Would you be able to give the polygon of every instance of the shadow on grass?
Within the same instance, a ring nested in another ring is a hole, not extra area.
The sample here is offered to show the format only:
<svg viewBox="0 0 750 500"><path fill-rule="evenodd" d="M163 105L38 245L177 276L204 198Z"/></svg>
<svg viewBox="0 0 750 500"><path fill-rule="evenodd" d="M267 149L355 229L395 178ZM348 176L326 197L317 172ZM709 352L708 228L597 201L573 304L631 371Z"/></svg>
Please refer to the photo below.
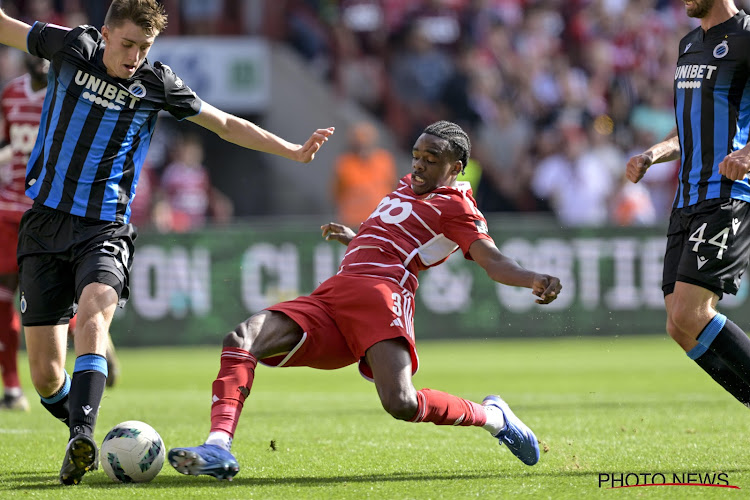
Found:
<svg viewBox="0 0 750 500"><path fill-rule="evenodd" d="M402 473L347 475L327 477L303 476L287 476L256 478L238 476L232 481L220 481L208 476L178 476L161 474L153 482L144 484L121 484L112 482L105 476L85 478L80 486L89 489L133 488L166 489L189 486L194 487L204 486L218 488L228 488L290 485L300 487L315 487L351 483L390 483L423 481L502 480L539 478L582 477L588 476L595 479L599 473L593 471L571 470L526 470L520 469L518 473L475 472L459 473ZM55 475L41 475L37 473L17 473L4 480L2 490L9 486L12 491L41 491L65 488L57 482ZM726 473L747 473L749 468L721 470ZM690 473L714 473L714 469L691 469ZM659 471L665 474L680 473L685 471Z"/></svg>

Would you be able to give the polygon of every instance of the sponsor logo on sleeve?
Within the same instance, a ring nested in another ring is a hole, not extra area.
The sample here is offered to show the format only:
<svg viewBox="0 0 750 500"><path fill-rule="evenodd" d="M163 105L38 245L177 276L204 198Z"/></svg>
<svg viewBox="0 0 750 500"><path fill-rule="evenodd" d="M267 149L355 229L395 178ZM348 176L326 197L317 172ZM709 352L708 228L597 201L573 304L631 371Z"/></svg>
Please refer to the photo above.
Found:
<svg viewBox="0 0 750 500"><path fill-rule="evenodd" d="M474 220L478 232L484 234L488 234L488 229L485 221L483 220Z"/></svg>

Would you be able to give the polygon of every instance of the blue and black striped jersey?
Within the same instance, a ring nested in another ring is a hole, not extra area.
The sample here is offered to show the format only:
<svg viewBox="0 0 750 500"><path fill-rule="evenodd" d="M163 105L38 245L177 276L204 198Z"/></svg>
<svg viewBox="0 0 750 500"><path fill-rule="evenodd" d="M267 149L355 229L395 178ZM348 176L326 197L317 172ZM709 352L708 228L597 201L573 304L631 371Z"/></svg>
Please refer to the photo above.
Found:
<svg viewBox="0 0 750 500"><path fill-rule="evenodd" d="M736 16L704 32L700 26L681 39L674 81L676 122L681 150L680 180L673 206L677 208L693 205L707 199L732 198L750 201L750 185L747 180L733 181L719 174L718 167L727 154L746 146L750 129L750 17L741 10Z"/></svg>
<svg viewBox="0 0 750 500"><path fill-rule="evenodd" d="M30 53L50 60L48 84L39 132L26 170L26 194L37 202L54 209L89 218L127 223L130 217L130 204L134 197L139 176L154 130L158 112L163 109L179 119L199 114L202 102L166 65L146 61L130 79L125 80L109 76L102 60L104 44L102 35L94 27L82 26L72 29L44 23L35 23L28 34L27 45Z"/></svg>

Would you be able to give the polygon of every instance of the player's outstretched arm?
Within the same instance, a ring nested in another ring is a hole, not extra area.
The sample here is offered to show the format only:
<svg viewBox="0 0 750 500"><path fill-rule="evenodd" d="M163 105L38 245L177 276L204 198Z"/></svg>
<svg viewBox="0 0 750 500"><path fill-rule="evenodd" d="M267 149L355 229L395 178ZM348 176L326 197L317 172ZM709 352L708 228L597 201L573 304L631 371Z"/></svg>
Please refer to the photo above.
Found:
<svg viewBox="0 0 750 500"><path fill-rule="evenodd" d="M470 255L485 271L489 277L495 281L506 285L530 288L533 294L538 297L535 302L541 304L547 304L556 299L562 288L559 278L550 275L537 273L525 269L514 260L501 253L494 243L486 239L479 239L472 243L469 249Z"/></svg>
<svg viewBox="0 0 750 500"><path fill-rule="evenodd" d="M0 7L0 42L4 45L16 48L28 53L27 44L27 36L31 27L27 24L8 15Z"/></svg>
<svg viewBox="0 0 750 500"><path fill-rule="evenodd" d="M346 245L350 243L356 234L352 229L342 224L331 222L321 226L322 235L327 241L334 240Z"/></svg>
<svg viewBox="0 0 750 500"><path fill-rule="evenodd" d="M333 127L316 130L305 143L301 145L291 143L258 126L251 122L225 112L207 103L203 102L200 113L187 119L215 133L224 140L246 148L273 154L304 163L310 162L320 148L334 132Z"/></svg>
<svg viewBox="0 0 750 500"><path fill-rule="evenodd" d="M636 183L640 181L648 169L652 164L679 159L680 147L676 127L663 140L642 153L632 156L629 160L626 166L626 176L631 182Z"/></svg>

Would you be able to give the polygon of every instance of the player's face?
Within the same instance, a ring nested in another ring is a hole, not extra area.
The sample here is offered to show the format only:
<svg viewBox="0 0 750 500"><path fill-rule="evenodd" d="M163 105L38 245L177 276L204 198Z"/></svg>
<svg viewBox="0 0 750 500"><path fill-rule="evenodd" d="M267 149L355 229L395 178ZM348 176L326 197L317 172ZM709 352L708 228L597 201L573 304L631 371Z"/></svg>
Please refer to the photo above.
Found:
<svg viewBox="0 0 750 500"><path fill-rule="evenodd" d="M448 141L444 139L428 134L422 134L415 143L412 152L412 174L411 181L413 191L417 194L425 194L440 187L453 185L457 175L461 168L461 162L455 160Z"/></svg>
<svg viewBox="0 0 750 500"><path fill-rule="evenodd" d="M711 10L714 4L714 0L685 0L686 12L689 17L698 18L702 18L706 16Z"/></svg>
<svg viewBox="0 0 750 500"><path fill-rule="evenodd" d="M125 79L132 77L136 71L143 63L155 39L156 34L148 34L140 27L131 21L127 20L120 26L112 27L104 26L101 31L106 43L103 58L104 63L110 76Z"/></svg>

